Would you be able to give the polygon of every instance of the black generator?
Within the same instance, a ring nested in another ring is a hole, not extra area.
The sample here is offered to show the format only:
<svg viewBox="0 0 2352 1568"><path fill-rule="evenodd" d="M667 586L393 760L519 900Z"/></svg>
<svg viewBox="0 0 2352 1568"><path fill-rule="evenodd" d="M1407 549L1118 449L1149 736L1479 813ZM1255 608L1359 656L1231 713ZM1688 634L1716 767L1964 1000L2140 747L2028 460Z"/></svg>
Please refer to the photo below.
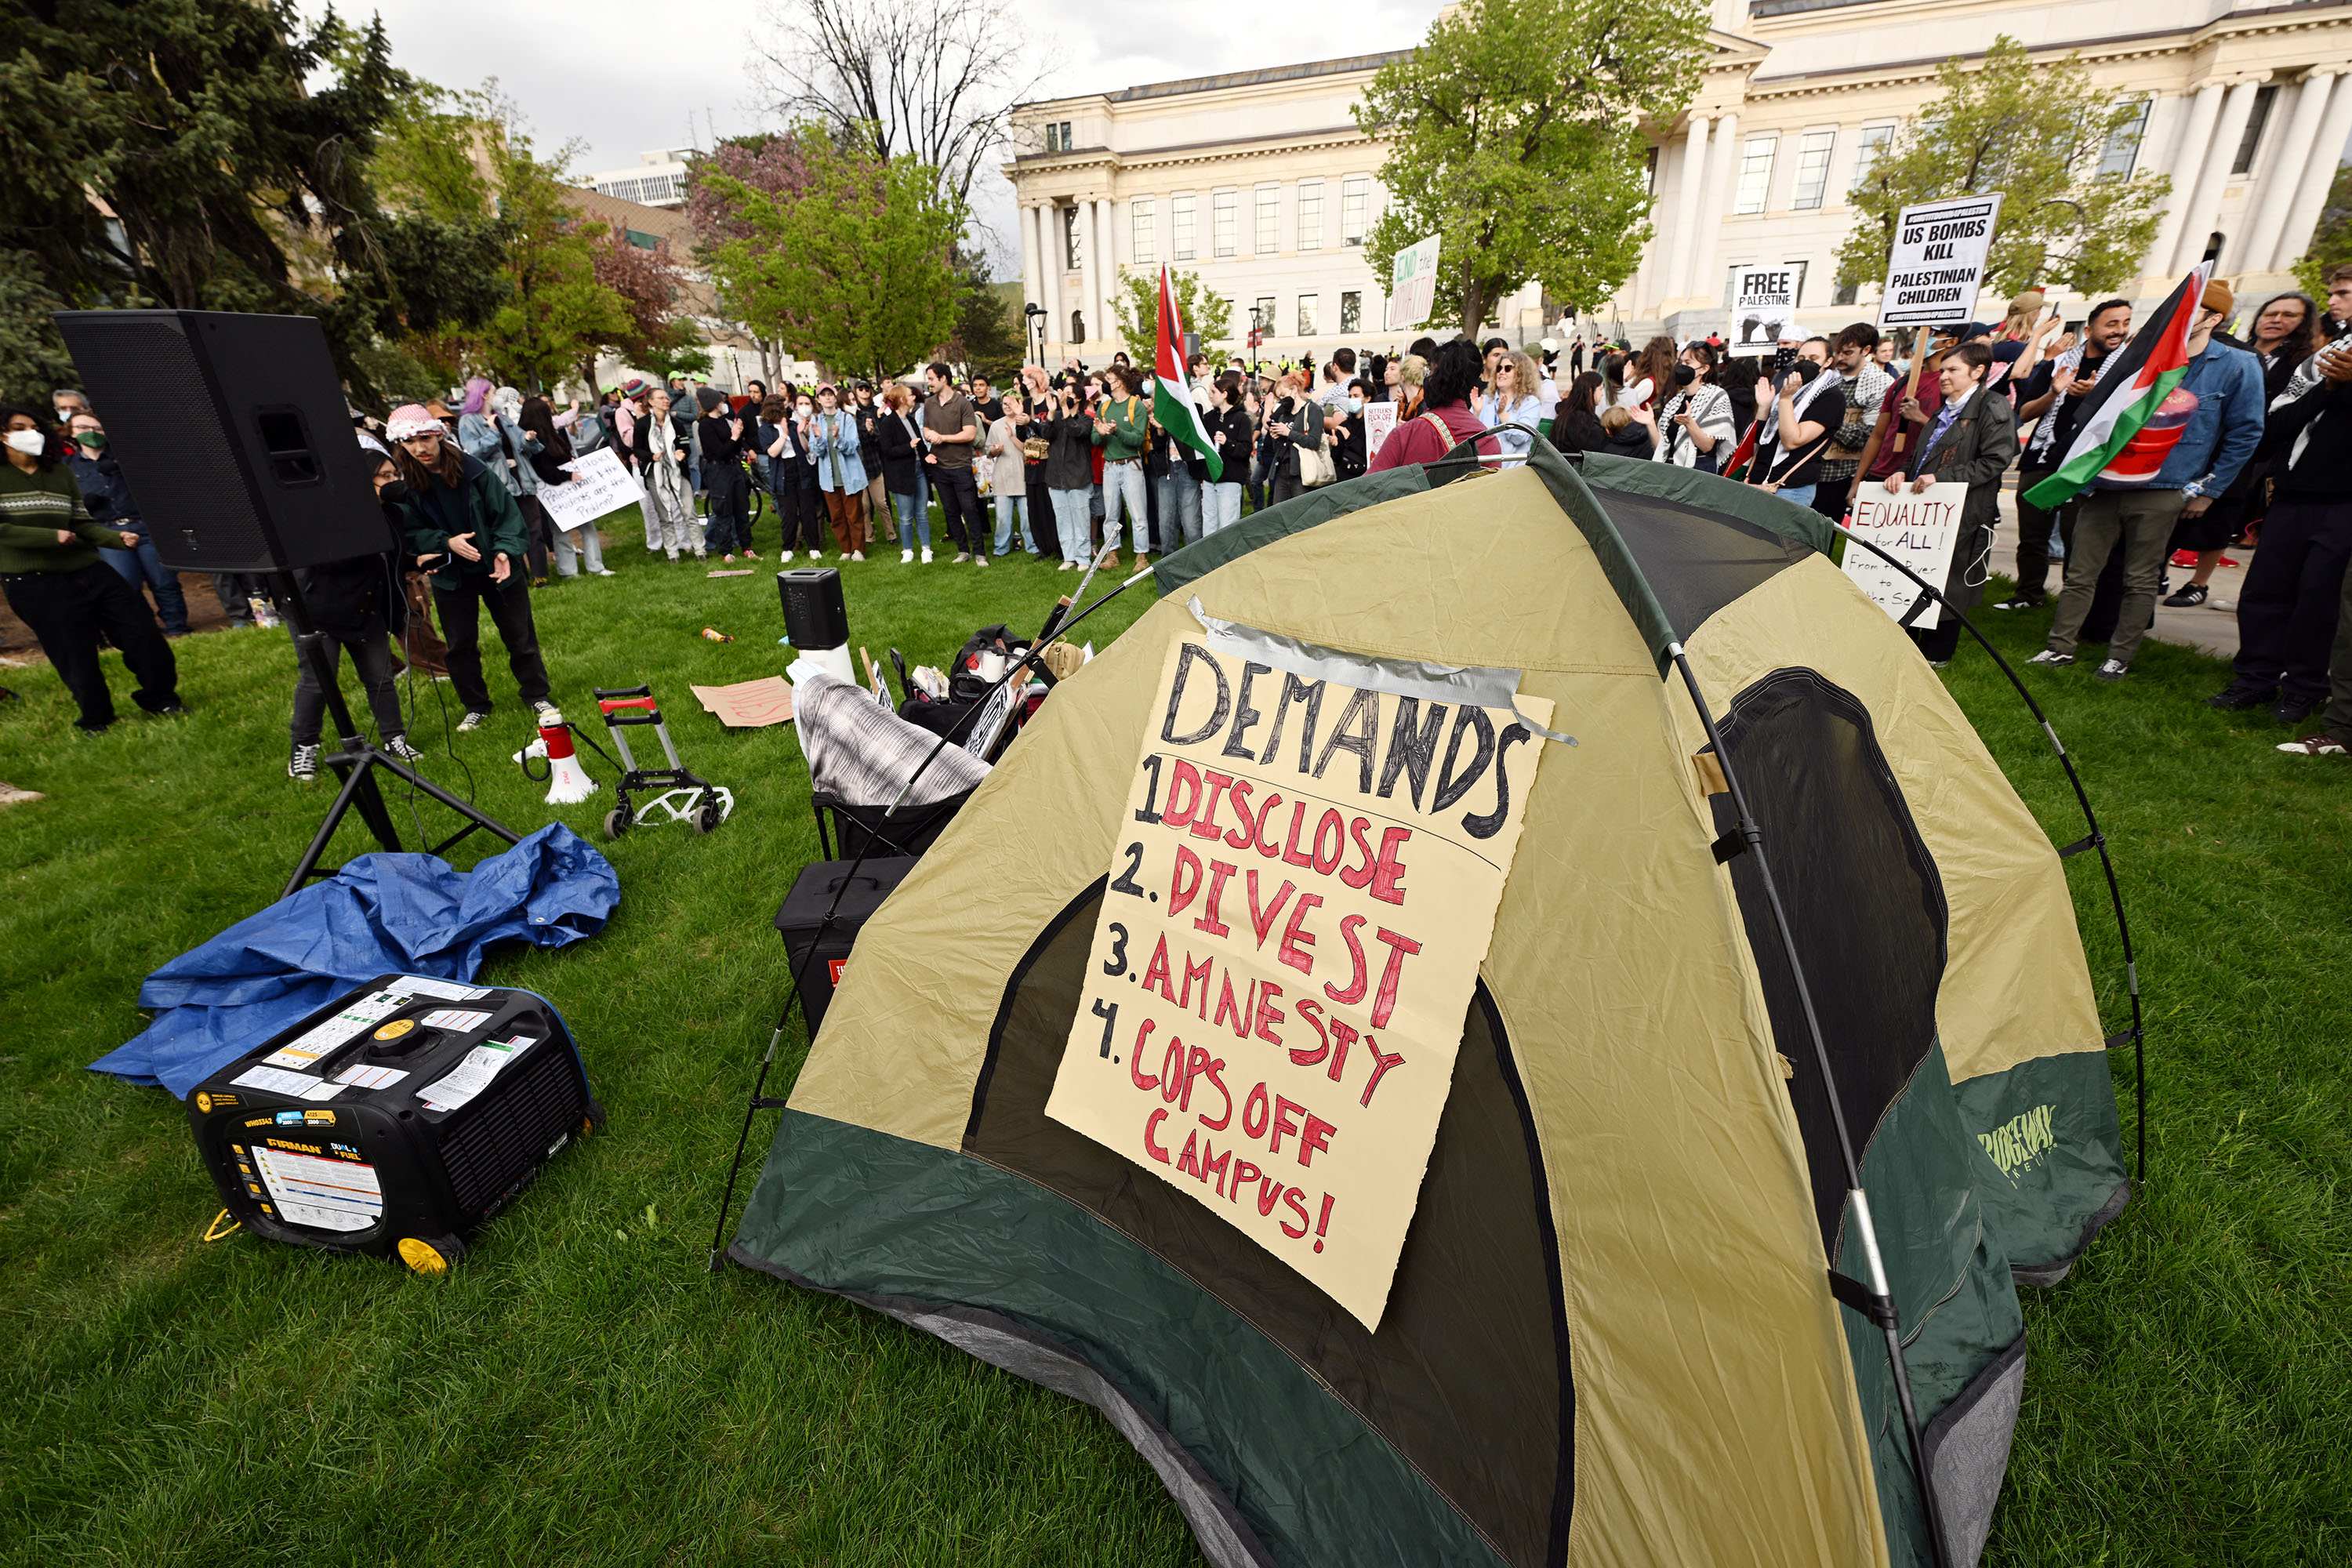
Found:
<svg viewBox="0 0 2352 1568"><path fill-rule="evenodd" d="M465 1238L507 1205L563 1145L604 1121L575 1046L555 1007L534 994L394 973L379 976L262 1042L203 1082L186 1102L198 1149L232 1217L259 1237L304 1246L397 1258L420 1274L442 1274L465 1253Z"/></svg>

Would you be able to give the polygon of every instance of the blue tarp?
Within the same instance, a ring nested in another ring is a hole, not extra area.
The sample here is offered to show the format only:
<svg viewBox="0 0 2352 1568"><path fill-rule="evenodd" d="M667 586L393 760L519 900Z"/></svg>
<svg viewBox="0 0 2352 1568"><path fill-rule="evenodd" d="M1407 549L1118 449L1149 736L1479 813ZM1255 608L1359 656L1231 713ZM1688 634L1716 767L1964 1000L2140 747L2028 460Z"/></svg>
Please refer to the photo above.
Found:
<svg viewBox="0 0 2352 1568"><path fill-rule="evenodd" d="M265 909L152 973L140 989L139 1005L156 1011L150 1028L89 1067L143 1086L161 1085L181 1098L236 1056L358 984L389 972L470 983L490 944L516 939L551 949L599 932L619 900L618 875L601 853L562 824L551 824L464 874L428 854L376 852L354 858L333 876Z"/></svg>

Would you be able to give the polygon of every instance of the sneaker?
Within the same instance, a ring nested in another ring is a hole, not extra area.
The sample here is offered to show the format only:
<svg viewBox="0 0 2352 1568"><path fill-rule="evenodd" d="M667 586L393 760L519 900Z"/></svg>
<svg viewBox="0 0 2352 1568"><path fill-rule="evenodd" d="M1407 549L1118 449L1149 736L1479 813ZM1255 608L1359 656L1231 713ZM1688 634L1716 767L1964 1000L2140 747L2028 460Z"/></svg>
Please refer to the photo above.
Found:
<svg viewBox="0 0 2352 1568"><path fill-rule="evenodd" d="M722 553L722 565L732 565L735 558L732 552Z"/></svg>
<svg viewBox="0 0 2352 1568"><path fill-rule="evenodd" d="M2029 665L2053 668L2069 666L2076 662L2073 654L2063 654L2046 649L2033 655L2026 661Z"/></svg>
<svg viewBox="0 0 2352 1568"><path fill-rule="evenodd" d="M911 563L916 556L913 549L908 548L901 551L901 563Z"/></svg>
<svg viewBox="0 0 2352 1568"><path fill-rule="evenodd" d="M2234 682L2221 692L2206 700L2207 707L2222 711L2243 711L2268 705L2277 698L2277 689L2273 686L2248 686Z"/></svg>
<svg viewBox="0 0 2352 1568"><path fill-rule="evenodd" d="M2283 693L2268 709L2270 717L2278 723L2290 726L2299 724L2321 706L2320 702Z"/></svg>
<svg viewBox="0 0 2352 1568"><path fill-rule="evenodd" d="M680 560L680 552L676 549L669 549L667 552L667 559L673 563Z"/></svg>
<svg viewBox="0 0 2352 1568"><path fill-rule="evenodd" d="M854 562L862 563L866 560L866 555L862 550L852 552L848 559Z"/></svg>
<svg viewBox="0 0 2352 1568"><path fill-rule="evenodd" d="M603 577L611 577L617 574L613 569L600 567L593 574Z"/></svg>
<svg viewBox="0 0 2352 1568"><path fill-rule="evenodd" d="M1997 611L2016 611L2038 608L2045 602L2043 597L2021 595L1995 604L1991 607Z"/></svg>
<svg viewBox="0 0 2352 1568"><path fill-rule="evenodd" d="M2128 672L2127 663L2111 658L2104 661L2094 673L2096 679L2111 682L2124 679Z"/></svg>
<svg viewBox="0 0 2352 1568"><path fill-rule="evenodd" d="M558 711L551 700L542 699L532 700L530 704L538 717L543 721Z"/></svg>
<svg viewBox="0 0 2352 1568"><path fill-rule="evenodd" d="M390 754L404 762L423 761L425 753L411 744L404 734L394 734L385 740L383 749Z"/></svg>
<svg viewBox="0 0 2352 1568"><path fill-rule="evenodd" d="M1076 563L1065 559L1056 569L1063 572L1076 570Z"/></svg>
<svg viewBox="0 0 2352 1568"><path fill-rule="evenodd" d="M965 563L973 559L968 551L960 551L952 563Z"/></svg>
<svg viewBox="0 0 2352 1568"><path fill-rule="evenodd" d="M807 552L808 560L814 561L821 559L821 552L813 548Z"/></svg>
<svg viewBox="0 0 2352 1568"><path fill-rule="evenodd" d="M742 552L744 559L755 561L761 559L756 551L747 547Z"/></svg>
<svg viewBox="0 0 2352 1568"><path fill-rule="evenodd" d="M491 716L488 711L468 711L455 727L457 731L462 732L477 731L488 723Z"/></svg>
<svg viewBox="0 0 2352 1568"><path fill-rule="evenodd" d="M932 563L933 558L933 551L929 547L923 547L920 552L920 563Z"/></svg>
<svg viewBox="0 0 2352 1568"><path fill-rule="evenodd" d="M991 561L984 555L975 557L974 564L982 568L989 566Z"/></svg>
<svg viewBox="0 0 2352 1568"><path fill-rule="evenodd" d="M2210 595L2210 587L2206 584L2190 583L2179 590L2165 597L2161 603L2170 607L2193 607L2205 604Z"/></svg>
<svg viewBox="0 0 2352 1568"><path fill-rule="evenodd" d="M306 784L314 782L317 776L320 747L317 744L297 744L292 745L288 770L289 777Z"/></svg>
<svg viewBox="0 0 2352 1568"><path fill-rule="evenodd" d="M2343 756L2352 753L2346 741L2326 731L2323 731L2294 741L2277 744L2275 750L2281 752L2305 756Z"/></svg>
<svg viewBox="0 0 2352 1568"><path fill-rule="evenodd" d="M1105 552L1097 563L1097 569L1117 568L1120 563L1118 552L1114 548Z"/></svg>

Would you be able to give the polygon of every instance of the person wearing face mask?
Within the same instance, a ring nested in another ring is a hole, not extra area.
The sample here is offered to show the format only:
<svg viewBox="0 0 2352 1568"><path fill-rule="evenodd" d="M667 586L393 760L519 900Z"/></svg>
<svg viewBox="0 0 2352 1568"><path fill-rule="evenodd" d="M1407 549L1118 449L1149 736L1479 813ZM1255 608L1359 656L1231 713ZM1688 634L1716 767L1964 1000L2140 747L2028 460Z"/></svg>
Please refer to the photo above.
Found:
<svg viewBox="0 0 2352 1568"><path fill-rule="evenodd" d="M132 700L155 715L184 711L176 689L176 660L147 605L99 556L99 548L135 549L140 533L104 527L90 518L75 479L63 463L63 438L46 419L22 407L0 406L0 438L5 438L5 464L0 464L0 595L31 630L79 709L77 727L87 734L109 728L116 717L98 647L100 633L120 650L138 684Z"/></svg>
<svg viewBox="0 0 2352 1568"><path fill-rule="evenodd" d="M371 479L386 519L383 551L293 571L292 574L331 679L346 651L361 682L384 750L404 760L417 761L423 754L409 742L394 677L391 640L404 632L407 601L397 586L402 562L398 546L404 526L400 508L408 492L393 458L371 453L375 458ZM311 658L298 652L288 776L306 784L317 779L325 696Z"/></svg>
<svg viewBox="0 0 2352 1568"><path fill-rule="evenodd" d="M1362 476L1368 468L1367 437L1363 413L1368 398L1368 383L1361 378L1349 380L1344 390L1345 399L1335 407L1340 424L1330 432L1336 480L1342 481Z"/></svg>
<svg viewBox="0 0 2352 1568"><path fill-rule="evenodd" d="M1718 351L1702 340L1685 346L1675 374L1676 387L1660 409L1659 426L1663 436L1653 459L1701 472L1716 473L1736 445L1733 407L1729 394L1715 383Z"/></svg>
<svg viewBox="0 0 2352 1568"><path fill-rule="evenodd" d="M1796 358L1778 382L1749 471L1759 487L1801 505L1811 506L1821 465L1831 434L1843 426L1843 405L1840 386L1836 378L1822 379L1830 351L1826 340L1811 338L1799 346Z"/></svg>
<svg viewBox="0 0 2352 1568"><path fill-rule="evenodd" d="M117 460L108 452L108 438L96 415L80 411L68 420L68 445L66 460L82 491L85 504L93 521L139 537L137 545L131 550L101 549L100 557L137 595L142 585L151 589L166 637L186 636L190 629L185 598L176 573L164 569L146 531Z"/></svg>
<svg viewBox="0 0 2352 1568"><path fill-rule="evenodd" d="M1217 377L1211 389L1211 405L1205 422L1220 458L1222 479L1202 485L1202 535L1212 535L1240 521L1244 476L1248 469L1255 427L1246 405L1244 374L1231 369Z"/></svg>

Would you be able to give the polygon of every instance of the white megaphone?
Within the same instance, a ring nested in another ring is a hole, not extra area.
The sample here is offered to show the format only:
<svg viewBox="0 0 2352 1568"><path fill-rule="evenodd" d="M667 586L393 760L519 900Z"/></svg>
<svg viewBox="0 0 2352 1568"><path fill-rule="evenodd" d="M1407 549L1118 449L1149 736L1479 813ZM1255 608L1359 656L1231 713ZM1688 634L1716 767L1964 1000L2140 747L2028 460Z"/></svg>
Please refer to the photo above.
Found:
<svg viewBox="0 0 2352 1568"><path fill-rule="evenodd" d="M571 731L559 711L549 708L541 714L540 737L550 769L551 784L544 803L551 805L573 804L588 800L600 788L577 758Z"/></svg>

